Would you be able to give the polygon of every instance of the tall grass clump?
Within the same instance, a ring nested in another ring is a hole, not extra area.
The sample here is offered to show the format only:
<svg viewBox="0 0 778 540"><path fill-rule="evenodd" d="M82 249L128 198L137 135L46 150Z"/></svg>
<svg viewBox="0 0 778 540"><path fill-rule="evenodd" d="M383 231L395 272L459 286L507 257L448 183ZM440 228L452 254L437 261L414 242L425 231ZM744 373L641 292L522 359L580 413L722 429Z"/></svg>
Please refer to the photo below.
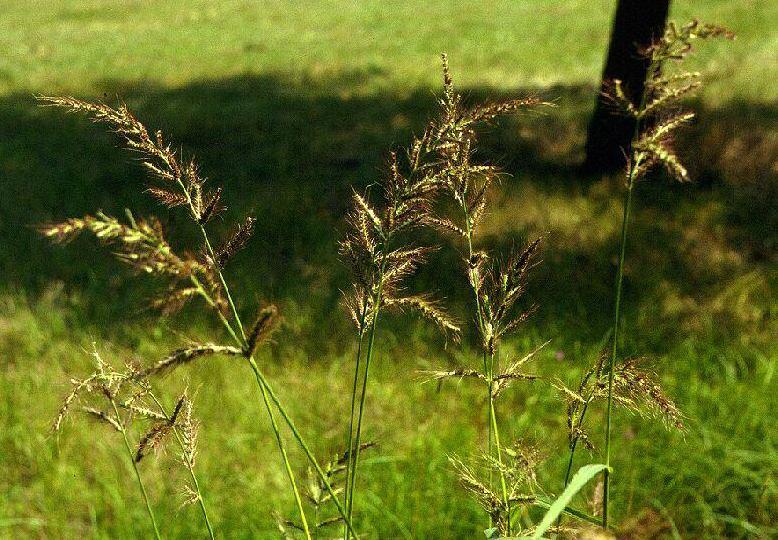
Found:
<svg viewBox="0 0 778 540"><path fill-rule="evenodd" d="M539 377L523 370L539 349L500 367L499 345L501 338L515 331L535 308L513 309L526 289L526 277L540 248L539 238L511 254L504 262L476 246L477 229L486 209L488 189L500 178L497 168L475 162L476 124L539 103L533 99L466 108L453 88L445 56L441 125L435 126L437 161L445 172L444 191L448 196L447 212L428 220L437 228L460 238L464 246L465 268L473 300L473 314L481 365L427 373L431 379L468 378L481 381L486 391L487 450L477 464L470 464L456 456L450 457L464 487L471 492L490 516L489 535L509 536L521 529L521 508L534 505L550 509L542 524L525 529L522 534L543 535L547 530L575 536L581 528L560 526L563 513L589 524L596 522L608 528L607 505L609 492L611 415L615 404L635 413L660 419L670 428L684 430L684 416L661 388L646 359L631 357L616 363L627 230L633 192L638 181L660 165L681 181L689 176L670 147L672 133L693 117L690 113L673 110L680 100L699 85L696 73L670 73L665 64L682 60L690 52L692 39L730 35L724 28L692 22L679 29L671 23L663 37L644 52L651 59L645 94L636 107L618 80L611 84L613 102L635 119L636 129L626 174L627 191L617 274L615 319L611 347L583 375L578 388L568 388L559 377ZM501 444L496 400L512 381L543 379L566 399L569 457L564 484L565 491L556 504L536 482L535 468L540 462L539 456L554 449L539 450L520 442L510 446ZM606 404L604 463L587 465L571 480L575 452L579 443L596 451L583 425L587 411L595 401ZM603 483L595 489L594 516L567 506L567 501L601 470L605 474Z"/></svg>
<svg viewBox="0 0 778 540"><path fill-rule="evenodd" d="M169 146L159 130L152 135L124 104L115 108L103 103L91 103L68 97L40 97L43 103L86 114L96 122L106 124L123 139L126 147L139 155L152 180L145 191L167 208L183 208L200 235L201 243L197 252L174 253L157 218L137 219L128 210L126 222L101 212L39 227L41 234L56 242L66 242L85 232L91 233L101 242L114 248L117 257L140 273L162 278L168 283L167 290L152 303L168 314L178 311L188 300L197 299L216 317L232 341L231 345L208 343L190 343L150 366L139 371L139 376L147 378L214 355L241 357L252 371L260 393L263 407L268 416L299 515L301 527L306 537L311 536L296 478L276 416L280 415L333 500L348 530L353 531L344 508L335 495L325 473L254 358L257 349L268 340L276 325L278 313L274 305L260 306L253 324L244 326L223 270L230 259L247 244L254 232L255 218L248 217L220 244L213 243L207 224L224 210L221 200L222 188L208 189L195 161L182 162L178 153Z"/></svg>

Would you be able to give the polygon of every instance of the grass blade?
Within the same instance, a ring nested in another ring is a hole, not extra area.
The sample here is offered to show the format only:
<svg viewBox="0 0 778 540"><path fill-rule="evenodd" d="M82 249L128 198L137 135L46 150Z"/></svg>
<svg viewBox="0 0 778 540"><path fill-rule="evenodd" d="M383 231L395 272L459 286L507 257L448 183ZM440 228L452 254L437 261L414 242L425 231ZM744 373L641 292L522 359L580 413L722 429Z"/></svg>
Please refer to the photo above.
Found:
<svg viewBox="0 0 778 540"><path fill-rule="evenodd" d="M540 539L548 529L554 523L558 516L564 512L565 508L575 495L593 478L608 467L603 464L591 464L581 467L575 474L567 487L559 497L554 501L536 529L532 537L534 539Z"/></svg>

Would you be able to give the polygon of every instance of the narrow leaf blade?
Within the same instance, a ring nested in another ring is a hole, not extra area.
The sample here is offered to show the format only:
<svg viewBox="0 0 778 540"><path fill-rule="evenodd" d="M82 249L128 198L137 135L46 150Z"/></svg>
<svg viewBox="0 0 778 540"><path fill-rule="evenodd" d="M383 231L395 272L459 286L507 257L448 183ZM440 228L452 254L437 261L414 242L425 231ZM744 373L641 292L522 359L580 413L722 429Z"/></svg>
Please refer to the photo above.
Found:
<svg viewBox="0 0 778 540"><path fill-rule="evenodd" d="M547 530L555 521L575 495L593 478L608 467L603 464L590 464L582 467L578 470L567 487L559 497L554 501L536 529L532 539L540 539Z"/></svg>

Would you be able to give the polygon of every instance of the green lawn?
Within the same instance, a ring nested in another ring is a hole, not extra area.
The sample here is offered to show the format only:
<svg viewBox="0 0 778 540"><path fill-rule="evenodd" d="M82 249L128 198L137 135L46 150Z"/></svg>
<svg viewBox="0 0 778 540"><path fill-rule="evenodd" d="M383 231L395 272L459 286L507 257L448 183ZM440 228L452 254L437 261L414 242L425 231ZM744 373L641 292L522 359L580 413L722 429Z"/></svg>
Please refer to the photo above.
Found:
<svg viewBox="0 0 778 540"><path fill-rule="evenodd" d="M177 213L157 209L143 194L143 173L111 136L82 119L35 106L34 93L126 100L142 119L197 155L206 175L225 187L226 223L249 212L258 218L258 235L229 268L247 318L258 299L279 303L285 326L261 361L319 455L327 457L344 445L354 342L349 322L337 305L349 278L335 255L350 187L373 183L390 148L404 145L433 112L440 84L438 53L448 51L457 84L473 99L539 93L558 105L542 114L505 121L484 133L483 155L513 174L497 189L486 229L489 245L503 248L530 235L548 233L542 265L535 270L527 297L541 307L520 336L507 344L505 354L523 353L550 339L535 368L572 384L595 355L610 323L621 198L619 179L582 177L577 173L614 2L572 0L509 2L208 2L75 1L39 3L9 0L0 3L0 324L0 538L145 537L151 533L119 439L80 418L69 422L58 440L48 430L72 377L86 373L93 341L110 358L158 359L185 337L211 339L217 327L193 310L161 321L144 307L155 285L130 273L87 240L52 248L35 235L33 224L88 212L157 211L185 245L196 238ZM769 0L694 0L676 4L674 16L724 23L739 34L735 43L706 43L691 62L703 73L707 88L690 105L701 114L681 146L696 182L677 186L661 180L639 188L626 277L626 353L651 356L664 384L689 419L685 436L626 413L617 416L614 488L615 513L630 537L765 538L778 534L776 337L778 154L778 4ZM449 343L409 317L395 317L379 341L366 435L380 444L366 460L358 529L379 538L477 538L485 519L456 482L446 455L473 452L484 431L482 394L465 381L442 386L420 383L417 370L472 362L472 349ZM169 401L186 384L196 391L196 411L203 423L198 468L215 525L224 538L276 537L273 510L291 516L293 508L268 424L258 408L250 370L221 358L163 380ZM550 493L559 493L566 460L564 403L544 385L529 385L514 390L501 405L505 437L534 441L548 456L539 479ZM168 454L142 464L165 537L189 538L202 532L196 508L178 509L183 473ZM445 243L413 286L438 291L463 318L468 298L455 247Z"/></svg>

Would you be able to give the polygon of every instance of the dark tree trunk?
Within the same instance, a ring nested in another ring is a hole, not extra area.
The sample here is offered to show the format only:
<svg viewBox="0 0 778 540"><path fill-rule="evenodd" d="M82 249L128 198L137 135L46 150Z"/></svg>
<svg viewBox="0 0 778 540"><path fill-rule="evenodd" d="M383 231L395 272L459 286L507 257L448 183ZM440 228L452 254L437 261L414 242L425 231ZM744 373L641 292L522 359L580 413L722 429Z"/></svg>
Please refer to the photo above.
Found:
<svg viewBox="0 0 778 540"><path fill-rule="evenodd" d="M603 74L601 91L609 80L618 79L622 81L626 92L635 101L639 100L643 90L649 63L637 52L663 34L668 14L670 0L619 0L614 20L608 54ZM584 168L591 172L612 172L625 166L625 153L628 149L634 132L634 120L612 113L612 107L599 95L596 107L589 125Z"/></svg>

